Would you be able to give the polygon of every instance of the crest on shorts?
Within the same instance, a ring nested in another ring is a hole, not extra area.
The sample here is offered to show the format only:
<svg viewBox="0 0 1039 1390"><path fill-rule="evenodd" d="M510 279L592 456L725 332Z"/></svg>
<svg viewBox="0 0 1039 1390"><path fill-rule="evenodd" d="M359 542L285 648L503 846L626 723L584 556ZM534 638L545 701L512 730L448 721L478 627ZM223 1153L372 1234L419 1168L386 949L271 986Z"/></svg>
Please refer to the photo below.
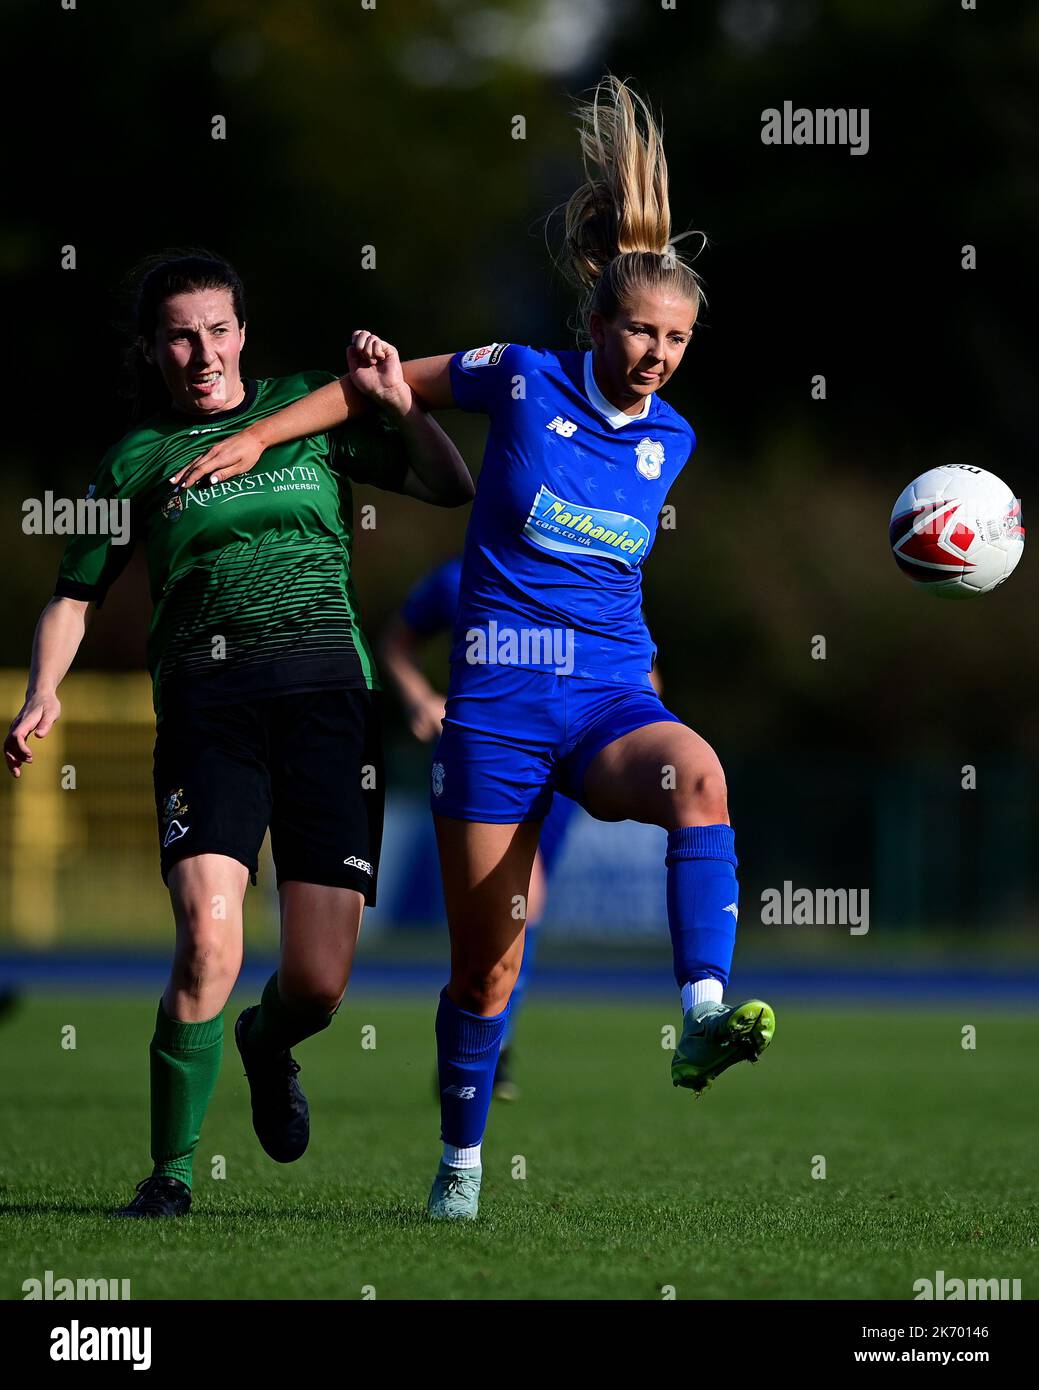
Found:
<svg viewBox="0 0 1039 1390"><path fill-rule="evenodd" d="M432 767L432 790L434 795L438 797L443 794L444 786L444 780L445 770L443 764L439 762L435 762Z"/></svg>
<svg viewBox="0 0 1039 1390"><path fill-rule="evenodd" d="M186 815L190 809L184 800L184 788L182 787L170 791L166 797L163 806L163 824L168 824L174 817Z"/></svg>
<svg viewBox="0 0 1039 1390"><path fill-rule="evenodd" d="M188 833L189 826L182 818L187 816L190 808L184 800L184 787L169 791L163 803L162 816L163 835L162 848L167 847Z"/></svg>
<svg viewBox="0 0 1039 1390"><path fill-rule="evenodd" d="M648 480L654 480L660 477L662 467L665 460L665 453L663 443L644 436L635 447L637 471Z"/></svg>

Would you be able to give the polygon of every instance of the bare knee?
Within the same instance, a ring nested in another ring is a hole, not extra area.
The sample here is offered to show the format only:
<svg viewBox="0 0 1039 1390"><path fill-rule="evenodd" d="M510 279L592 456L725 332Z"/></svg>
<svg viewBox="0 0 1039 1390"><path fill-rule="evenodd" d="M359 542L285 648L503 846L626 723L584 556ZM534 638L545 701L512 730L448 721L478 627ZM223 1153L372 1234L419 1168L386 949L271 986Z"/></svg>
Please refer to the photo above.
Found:
<svg viewBox="0 0 1039 1390"><path fill-rule="evenodd" d="M178 914L178 937L173 966L173 975L179 988L195 993L224 986L230 991L241 967L242 953L240 933L227 921L213 915L215 908L208 903L185 903Z"/></svg>
<svg viewBox="0 0 1039 1390"><path fill-rule="evenodd" d="M453 969L448 991L449 996L459 1008L486 1017L497 1015L505 1009L516 981L518 969L510 963L501 961L486 969L475 967Z"/></svg>
<svg viewBox="0 0 1039 1390"><path fill-rule="evenodd" d="M281 994L286 1002L296 1007L311 1010L318 1014L331 1015L337 1010L345 994L346 982L339 978L303 978L287 977L282 970L279 976Z"/></svg>
<svg viewBox="0 0 1039 1390"><path fill-rule="evenodd" d="M720 765L710 768L700 768L684 777L680 774L677 781L674 810L677 826L728 824L727 788L724 774Z"/></svg>

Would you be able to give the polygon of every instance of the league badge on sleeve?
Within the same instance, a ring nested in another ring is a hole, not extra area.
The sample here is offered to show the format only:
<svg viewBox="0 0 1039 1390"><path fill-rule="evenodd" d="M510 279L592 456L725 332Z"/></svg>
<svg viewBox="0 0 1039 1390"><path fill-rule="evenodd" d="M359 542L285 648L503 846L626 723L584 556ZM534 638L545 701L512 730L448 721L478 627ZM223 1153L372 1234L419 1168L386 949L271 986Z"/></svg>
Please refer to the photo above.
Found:
<svg viewBox="0 0 1039 1390"><path fill-rule="evenodd" d="M466 369L497 364L509 343L493 343L485 346L467 351L461 359L461 368Z"/></svg>

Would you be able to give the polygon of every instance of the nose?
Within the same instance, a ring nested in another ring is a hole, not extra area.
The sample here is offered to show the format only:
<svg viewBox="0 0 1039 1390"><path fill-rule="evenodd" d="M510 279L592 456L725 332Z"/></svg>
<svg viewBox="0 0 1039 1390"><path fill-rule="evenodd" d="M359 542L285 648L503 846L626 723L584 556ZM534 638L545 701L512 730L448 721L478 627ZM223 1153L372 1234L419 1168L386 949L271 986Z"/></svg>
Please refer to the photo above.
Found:
<svg viewBox="0 0 1039 1390"><path fill-rule="evenodd" d="M196 337L192 358L193 364L207 365L215 359L212 340L203 332Z"/></svg>

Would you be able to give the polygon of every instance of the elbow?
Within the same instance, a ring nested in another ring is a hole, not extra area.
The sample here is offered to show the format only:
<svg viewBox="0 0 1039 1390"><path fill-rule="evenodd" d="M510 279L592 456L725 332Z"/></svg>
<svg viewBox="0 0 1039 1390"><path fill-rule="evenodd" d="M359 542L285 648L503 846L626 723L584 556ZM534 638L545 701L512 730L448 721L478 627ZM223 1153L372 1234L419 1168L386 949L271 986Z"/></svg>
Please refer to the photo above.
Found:
<svg viewBox="0 0 1039 1390"><path fill-rule="evenodd" d="M456 480L450 489L439 495L437 499L437 505L446 508L456 508L470 504L475 496L475 484L466 470L465 476Z"/></svg>

